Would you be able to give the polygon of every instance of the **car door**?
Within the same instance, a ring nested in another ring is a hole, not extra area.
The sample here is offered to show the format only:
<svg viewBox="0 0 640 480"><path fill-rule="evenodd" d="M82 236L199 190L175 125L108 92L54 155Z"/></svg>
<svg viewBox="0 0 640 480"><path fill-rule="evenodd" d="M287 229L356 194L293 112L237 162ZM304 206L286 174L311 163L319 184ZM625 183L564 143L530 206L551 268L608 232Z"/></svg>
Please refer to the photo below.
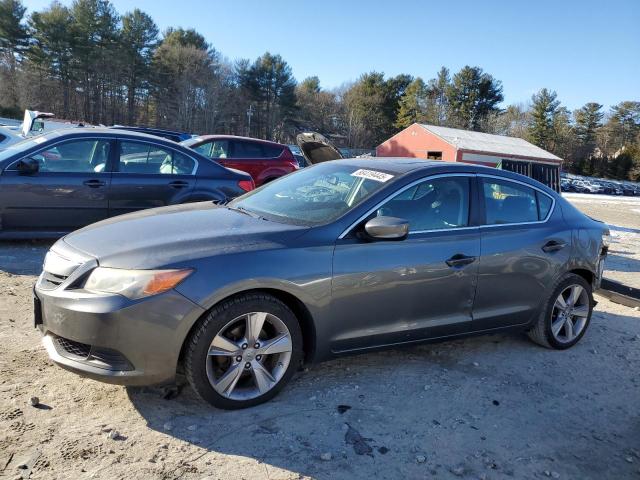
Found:
<svg viewBox="0 0 640 480"><path fill-rule="evenodd" d="M99 138L81 138L59 142L45 147L13 163L7 167L0 178L0 205L2 205L2 231L40 231L63 232L70 231L108 217L108 193L111 179L110 164L110 155L114 146L112 139ZM21 161L38 163L38 172L27 174L18 171L17 165Z"/></svg>
<svg viewBox="0 0 640 480"><path fill-rule="evenodd" d="M344 351L414 341L466 332L471 328L471 316L480 251L479 229L470 219L475 218L471 211L475 204L470 202L475 188L472 175L433 176L413 184L376 208L369 216L336 243L333 266L332 303L337 334L332 340L332 351ZM369 241L358 238L358 231L368 219L380 215L403 218L409 221L410 231L406 239L399 241Z"/></svg>
<svg viewBox="0 0 640 480"><path fill-rule="evenodd" d="M481 231L481 254L479 267L478 284L473 311L473 330L482 330L528 323L539 312L548 291L563 270L570 257L571 233L560 212L555 210L555 200L544 192L525 183L502 178L483 175L479 177L481 184L481 199L484 204L485 217Z"/></svg>
<svg viewBox="0 0 640 480"><path fill-rule="evenodd" d="M193 189L196 182L197 161L192 158L164 145L140 140L122 140L118 140L117 169L114 173L109 196L109 212L111 216L148 208L158 207L180 203L186 200Z"/></svg>

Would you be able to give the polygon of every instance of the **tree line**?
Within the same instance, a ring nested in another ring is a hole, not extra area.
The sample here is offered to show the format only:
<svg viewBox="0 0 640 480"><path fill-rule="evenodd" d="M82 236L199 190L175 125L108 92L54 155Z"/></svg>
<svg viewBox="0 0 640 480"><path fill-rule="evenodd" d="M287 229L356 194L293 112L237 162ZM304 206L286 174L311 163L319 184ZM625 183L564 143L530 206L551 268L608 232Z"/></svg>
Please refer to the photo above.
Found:
<svg viewBox="0 0 640 480"><path fill-rule="evenodd" d="M593 101L572 112L560 103L555 92L544 87L525 104L503 106L503 84L480 67L466 66L454 74L443 66L430 81L407 74L388 77L379 72L364 73L357 80L333 89L323 88L316 76L297 82L283 57L267 52L255 60L241 59L229 61L194 29L170 28L162 33L150 16L138 9L120 15L108 0L76 0L68 7L54 1L47 8L28 14L21 0L0 0L0 115L19 117L25 108L54 112L60 118L93 124L122 124L155 126L197 133L225 133L291 142L301 130L321 131L341 147L373 148L414 121L524 138L564 159L564 168L574 173L623 179L640 179L640 101L624 101L608 109Z"/></svg>

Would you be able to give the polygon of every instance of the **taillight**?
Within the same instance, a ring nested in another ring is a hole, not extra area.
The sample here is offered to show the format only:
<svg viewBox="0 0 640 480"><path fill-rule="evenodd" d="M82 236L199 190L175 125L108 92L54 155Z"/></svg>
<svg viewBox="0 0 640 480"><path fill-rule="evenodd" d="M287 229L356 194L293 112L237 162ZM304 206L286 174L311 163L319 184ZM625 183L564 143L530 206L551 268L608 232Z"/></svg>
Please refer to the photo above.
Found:
<svg viewBox="0 0 640 480"><path fill-rule="evenodd" d="M252 190L256 187L252 179L250 180L242 180L238 182L238 186L242 189L247 192Z"/></svg>

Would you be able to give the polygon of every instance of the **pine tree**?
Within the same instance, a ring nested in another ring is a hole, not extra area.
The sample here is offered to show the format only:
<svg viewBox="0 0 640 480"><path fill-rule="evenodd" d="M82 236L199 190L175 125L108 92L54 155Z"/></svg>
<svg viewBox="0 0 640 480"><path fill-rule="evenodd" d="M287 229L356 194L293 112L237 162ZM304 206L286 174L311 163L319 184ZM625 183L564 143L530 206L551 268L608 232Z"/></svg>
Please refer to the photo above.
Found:
<svg viewBox="0 0 640 480"><path fill-rule="evenodd" d="M26 9L20 0L0 0L0 66L6 66L6 72L0 71L0 105L5 105L6 114L15 115L19 112L19 97L17 89L17 75L18 65L22 59L22 55L27 46L27 31L23 21Z"/></svg>
<svg viewBox="0 0 640 480"><path fill-rule="evenodd" d="M403 129L416 122L423 122L425 118L427 87L422 79L419 77L409 84L399 102L399 107L395 127L399 129Z"/></svg>
<svg viewBox="0 0 640 480"><path fill-rule="evenodd" d="M532 96L531 121L528 134L531 141L536 145L544 149L549 150L553 148L555 139L554 122L560 103L557 99L557 93L544 88Z"/></svg>
<svg viewBox="0 0 640 480"><path fill-rule="evenodd" d="M495 79L480 68L466 66L453 76L452 81L447 90L447 98L450 109L450 116L449 123L457 127L473 130L478 130L486 116L499 110L498 105L503 99L501 82Z"/></svg>

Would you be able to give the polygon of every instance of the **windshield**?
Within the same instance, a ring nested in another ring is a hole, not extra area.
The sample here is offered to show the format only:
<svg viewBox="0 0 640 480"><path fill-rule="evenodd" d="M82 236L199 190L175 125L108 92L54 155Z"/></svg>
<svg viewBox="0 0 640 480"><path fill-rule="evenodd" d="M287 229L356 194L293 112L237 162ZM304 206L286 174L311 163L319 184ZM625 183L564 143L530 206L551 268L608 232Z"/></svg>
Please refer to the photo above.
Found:
<svg viewBox="0 0 640 480"><path fill-rule="evenodd" d="M337 161L339 162L324 163L301 170L268 184L233 201L228 205L232 208L239 208L271 220L299 225L314 226L328 223L338 218L368 198L394 178L395 174L375 169L362 169Z"/></svg>
<svg viewBox="0 0 640 480"><path fill-rule="evenodd" d="M201 137L194 137L178 142L182 145L186 147L190 147L196 143L197 143L203 140L202 139Z"/></svg>
<svg viewBox="0 0 640 480"><path fill-rule="evenodd" d="M31 136L24 139L18 142L12 144L0 151L0 161L4 160L22 151L28 150L28 149L44 142L50 138L52 132L35 136Z"/></svg>

